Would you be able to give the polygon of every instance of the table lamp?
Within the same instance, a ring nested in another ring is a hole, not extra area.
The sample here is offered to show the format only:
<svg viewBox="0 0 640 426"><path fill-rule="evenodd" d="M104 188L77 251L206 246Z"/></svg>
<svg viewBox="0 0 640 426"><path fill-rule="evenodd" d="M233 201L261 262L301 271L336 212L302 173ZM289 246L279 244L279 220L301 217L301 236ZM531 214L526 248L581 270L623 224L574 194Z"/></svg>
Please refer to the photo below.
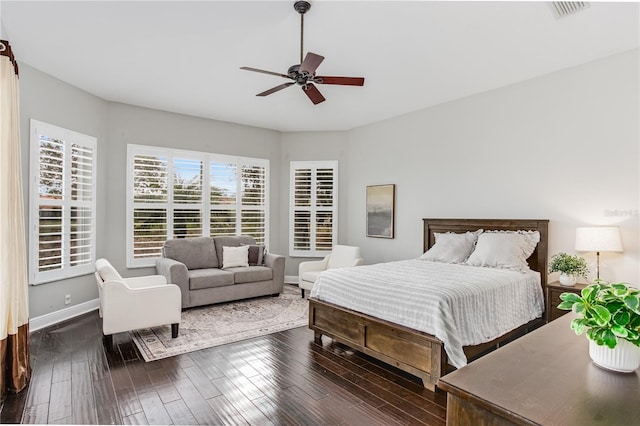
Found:
<svg viewBox="0 0 640 426"><path fill-rule="evenodd" d="M576 228L575 250L582 252L596 252L597 263L596 264L596 271L597 279L599 279L599 258L600 252L622 252L623 250L618 226L598 226L596 227L580 227Z"/></svg>

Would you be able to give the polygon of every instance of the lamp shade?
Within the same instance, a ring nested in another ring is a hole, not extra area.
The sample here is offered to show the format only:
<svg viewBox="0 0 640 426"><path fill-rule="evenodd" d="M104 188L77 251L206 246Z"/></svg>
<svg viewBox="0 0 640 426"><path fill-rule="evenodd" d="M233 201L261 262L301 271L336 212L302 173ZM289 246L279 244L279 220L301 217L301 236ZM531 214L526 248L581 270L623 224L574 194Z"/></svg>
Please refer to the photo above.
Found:
<svg viewBox="0 0 640 426"><path fill-rule="evenodd" d="M617 226L603 226L601 227L580 227L576 228L575 250L583 252L623 252L619 229Z"/></svg>

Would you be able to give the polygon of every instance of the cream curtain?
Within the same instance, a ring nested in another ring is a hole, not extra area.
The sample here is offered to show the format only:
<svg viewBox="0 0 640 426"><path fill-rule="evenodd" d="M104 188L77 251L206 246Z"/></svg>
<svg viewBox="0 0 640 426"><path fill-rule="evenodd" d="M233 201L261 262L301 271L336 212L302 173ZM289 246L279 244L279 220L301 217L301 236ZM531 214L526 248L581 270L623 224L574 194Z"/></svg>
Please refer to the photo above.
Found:
<svg viewBox="0 0 640 426"><path fill-rule="evenodd" d="M28 383L31 373L29 354L28 292L22 182L21 161L21 149L19 125L18 67L8 42L0 39L0 399L4 399L7 392L18 392L24 389Z"/></svg>

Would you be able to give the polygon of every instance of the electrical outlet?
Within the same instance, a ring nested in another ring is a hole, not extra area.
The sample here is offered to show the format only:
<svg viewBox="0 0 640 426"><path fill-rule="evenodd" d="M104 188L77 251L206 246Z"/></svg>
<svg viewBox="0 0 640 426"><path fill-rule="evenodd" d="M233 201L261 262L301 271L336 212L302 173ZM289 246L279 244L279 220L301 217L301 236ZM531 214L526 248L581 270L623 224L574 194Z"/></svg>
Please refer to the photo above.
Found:
<svg viewBox="0 0 640 426"><path fill-rule="evenodd" d="M69 294L65 295L65 305L71 304L71 296L72 295Z"/></svg>

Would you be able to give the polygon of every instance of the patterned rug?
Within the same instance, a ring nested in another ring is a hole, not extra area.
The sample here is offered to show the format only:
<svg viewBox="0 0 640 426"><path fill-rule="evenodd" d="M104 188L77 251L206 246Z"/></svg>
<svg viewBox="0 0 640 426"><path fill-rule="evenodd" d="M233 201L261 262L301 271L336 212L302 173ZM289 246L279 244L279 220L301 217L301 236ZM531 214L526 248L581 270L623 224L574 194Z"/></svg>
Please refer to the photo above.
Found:
<svg viewBox="0 0 640 426"><path fill-rule="evenodd" d="M136 330L131 332L134 341L147 362L211 347L307 325L308 321L308 301L301 298L298 287L285 284L283 293L278 297L271 296L193 308L182 312L182 319L179 329L179 337L171 339L171 325Z"/></svg>

